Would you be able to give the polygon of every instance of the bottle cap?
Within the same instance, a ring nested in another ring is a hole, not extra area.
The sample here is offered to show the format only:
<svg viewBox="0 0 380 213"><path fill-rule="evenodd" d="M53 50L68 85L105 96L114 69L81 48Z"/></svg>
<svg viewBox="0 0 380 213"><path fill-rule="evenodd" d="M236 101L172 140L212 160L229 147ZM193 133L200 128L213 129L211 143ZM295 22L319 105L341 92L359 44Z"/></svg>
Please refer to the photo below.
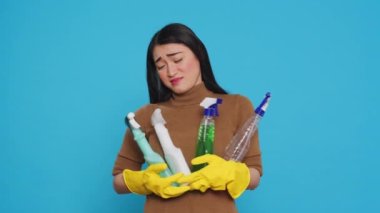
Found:
<svg viewBox="0 0 380 213"><path fill-rule="evenodd" d="M218 104L220 104L222 103L222 99L220 98L210 98L208 97L204 99L200 105L204 107L204 115L207 116L212 116L214 117L219 116L218 109Z"/></svg>
<svg viewBox="0 0 380 213"><path fill-rule="evenodd" d="M269 104L269 101L271 97L271 93L269 92L268 92L263 100L259 106L259 107L256 108L255 113L261 116L261 117L264 116L266 110Z"/></svg>

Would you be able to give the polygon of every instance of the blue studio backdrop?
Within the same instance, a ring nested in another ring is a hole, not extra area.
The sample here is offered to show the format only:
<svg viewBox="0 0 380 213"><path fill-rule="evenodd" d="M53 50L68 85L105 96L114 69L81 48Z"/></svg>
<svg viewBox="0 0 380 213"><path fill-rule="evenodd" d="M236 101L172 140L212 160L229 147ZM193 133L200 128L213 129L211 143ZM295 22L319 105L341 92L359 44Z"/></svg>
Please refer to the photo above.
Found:
<svg viewBox="0 0 380 213"><path fill-rule="evenodd" d="M380 171L379 146L379 93L380 1L326 0L315 1L299 0L277 1L149 1L99 0L65 1L43 0L1 0L0 5L0 174L0 212L142 212L145 197L134 195L118 195L113 191L111 171L125 131L124 116L147 103L149 99L145 79L145 62L147 46L152 35L167 23L180 22L192 28L206 45L217 80L229 92L245 95L257 106L267 91L273 92L273 99L260 128L260 139L265 173L258 189L244 193L237 201L239 212L316 212L380 212L378 201Z"/></svg>

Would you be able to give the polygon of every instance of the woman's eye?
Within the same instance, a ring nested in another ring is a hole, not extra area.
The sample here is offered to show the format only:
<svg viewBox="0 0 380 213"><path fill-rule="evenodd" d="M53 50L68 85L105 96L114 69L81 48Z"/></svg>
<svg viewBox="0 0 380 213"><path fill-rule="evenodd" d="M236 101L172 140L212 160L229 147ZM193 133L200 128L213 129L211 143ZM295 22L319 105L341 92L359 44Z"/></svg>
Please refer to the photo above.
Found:
<svg viewBox="0 0 380 213"><path fill-rule="evenodd" d="M160 70L164 68L166 66L164 65L160 66L157 66L157 69Z"/></svg>
<svg viewBox="0 0 380 213"><path fill-rule="evenodd" d="M182 58L178 59L173 61L176 63L178 63L182 61Z"/></svg>

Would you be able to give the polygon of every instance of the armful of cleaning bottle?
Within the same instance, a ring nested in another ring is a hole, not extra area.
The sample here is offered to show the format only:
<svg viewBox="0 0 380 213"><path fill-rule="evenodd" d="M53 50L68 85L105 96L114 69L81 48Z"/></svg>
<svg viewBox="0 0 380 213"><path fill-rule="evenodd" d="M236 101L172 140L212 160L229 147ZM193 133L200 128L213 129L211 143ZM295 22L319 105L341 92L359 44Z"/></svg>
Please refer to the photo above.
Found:
<svg viewBox="0 0 380 213"><path fill-rule="evenodd" d="M200 104L200 106L204 107L204 115L201 121L198 133L198 136L196 148L196 157L206 154L213 154L214 141L215 133L215 124L214 117L219 116L218 109L218 104L222 104L222 99L218 98L212 98L206 97ZM198 165L194 165L192 171L196 171L202 168L208 164L200 164Z"/></svg>
<svg viewBox="0 0 380 213"><path fill-rule="evenodd" d="M224 159L229 160L238 161L236 162L241 162L249 149L252 137L256 132L260 122L266 111L271 97L271 94L268 92L263 100L259 106L255 111L255 115L249 117L243 125L237 132L233 137L229 145L226 147Z"/></svg>
<svg viewBox="0 0 380 213"><path fill-rule="evenodd" d="M140 125L138 124L134 118L135 117L134 113L128 113L127 118L126 117L125 122L132 132L134 137L134 138L143 154L145 160L148 164L149 165L159 163L165 163L164 159L157 153L153 151L153 150L145 137L145 133L140 129ZM160 175L162 177L168 177L172 175L172 174L168 167L167 169L161 172Z"/></svg>
<svg viewBox="0 0 380 213"><path fill-rule="evenodd" d="M164 152L164 157L171 171L175 174L180 172L186 175L188 175L191 173L186 161L181 150L177 147L175 147L167 129L164 125L166 122L163 117L161 113L161 109L157 108L153 113L151 117L151 122L154 127L162 148Z"/></svg>

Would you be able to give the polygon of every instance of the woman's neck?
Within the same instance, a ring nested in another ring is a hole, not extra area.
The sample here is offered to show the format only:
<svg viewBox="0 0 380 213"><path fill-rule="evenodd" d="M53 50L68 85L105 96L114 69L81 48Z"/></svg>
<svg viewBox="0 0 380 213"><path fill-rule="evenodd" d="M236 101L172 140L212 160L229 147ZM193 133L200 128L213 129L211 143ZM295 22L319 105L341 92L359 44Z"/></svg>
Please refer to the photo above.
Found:
<svg viewBox="0 0 380 213"><path fill-rule="evenodd" d="M173 92L172 98L168 101L173 105L178 106L182 106L198 104L206 97L213 97L214 95L213 93L206 88L204 83L202 82L196 85L188 91L184 93L180 94L174 94Z"/></svg>

